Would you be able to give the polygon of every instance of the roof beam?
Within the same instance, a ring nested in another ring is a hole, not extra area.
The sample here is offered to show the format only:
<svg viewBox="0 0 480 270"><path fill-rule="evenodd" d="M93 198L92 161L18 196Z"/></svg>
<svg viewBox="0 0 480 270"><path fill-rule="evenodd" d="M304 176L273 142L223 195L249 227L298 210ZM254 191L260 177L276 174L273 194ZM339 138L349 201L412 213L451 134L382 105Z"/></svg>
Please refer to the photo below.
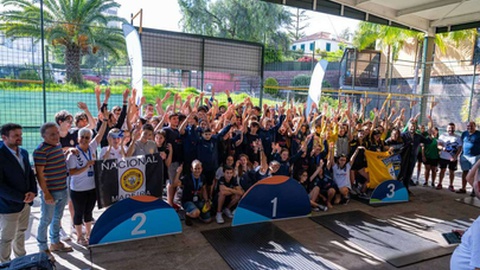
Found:
<svg viewBox="0 0 480 270"><path fill-rule="evenodd" d="M411 7L400 10L397 11L396 16L398 17L412 14L428 10L446 6L460 3L465 1L463 0L442 0L440 1L436 1L428 3L421 5Z"/></svg>
<svg viewBox="0 0 480 270"><path fill-rule="evenodd" d="M367 3L372 1L370 0L356 0L355 6L357 6Z"/></svg>
<svg viewBox="0 0 480 270"><path fill-rule="evenodd" d="M430 25L432 27L438 27L455 25L478 21L479 16L478 12L474 13L464 14L458 16L448 17L443 19L432 21Z"/></svg>
<svg viewBox="0 0 480 270"><path fill-rule="evenodd" d="M402 17L397 17L396 14L397 10L389 7L378 4L372 1L361 2L361 5L357 6L356 3L363 0L330 0L333 2L347 6L352 7L365 13L370 14L405 25L417 30L425 32L430 31L430 21L415 15L406 16Z"/></svg>

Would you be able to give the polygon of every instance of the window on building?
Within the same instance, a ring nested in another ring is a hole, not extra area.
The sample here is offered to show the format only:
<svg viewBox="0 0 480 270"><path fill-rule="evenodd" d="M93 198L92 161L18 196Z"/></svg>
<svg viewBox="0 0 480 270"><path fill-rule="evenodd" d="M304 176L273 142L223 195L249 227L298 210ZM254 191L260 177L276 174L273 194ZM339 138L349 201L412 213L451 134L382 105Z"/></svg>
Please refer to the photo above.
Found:
<svg viewBox="0 0 480 270"><path fill-rule="evenodd" d="M305 51L305 44L301 44L301 50L304 51Z"/></svg>
<svg viewBox="0 0 480 270"><path fill-rule="evenodd" d="M331 43L326 43L326 51L329 52L331 51Z"/></svg>
<svg viewBox="0 0 480 270"><path fill-rule="evenodd" d="M296 44L295 46L294 44L292 47L292 50L294 50L294 52L297 48Z"/></svg>
<svg viewBox="0 0 480 270"><path fill-rule="evenodd" d="M315 42L311 42L313 43L310 43L310 51L314 51L315 49Z"/></svg>

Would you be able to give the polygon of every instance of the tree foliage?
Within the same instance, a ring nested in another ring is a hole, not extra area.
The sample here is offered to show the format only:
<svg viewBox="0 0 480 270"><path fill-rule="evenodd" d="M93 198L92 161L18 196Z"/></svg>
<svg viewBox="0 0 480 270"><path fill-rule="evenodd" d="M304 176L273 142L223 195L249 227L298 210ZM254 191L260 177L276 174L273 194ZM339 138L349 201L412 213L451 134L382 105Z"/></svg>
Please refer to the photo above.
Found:
<svg viewBox="0 0 480 270"><path fill-rule="evenodd" d="M291 40L294 41L298 40L306 35L304 31L310 24L308 23L309 17L306 13L306 10L300 9L301 8L296 8L291 10L291 22L289 26L288 24L287 31L288 29L288 34Z"/></svg>
<svg viewBox="0 0 480 270"><path fill-rule="evenodd" d="M178 0L181 12L183 16L180 23L185 32L210 36L256 42L262 43L272 48L284 50L288 49L290 42L287 33L281 31L282 28L288 26L291 22L290 14L284 7L262 1L254 0Z"/></svg>
<svg viewBox="0 0 480 270"><path fill-rule="evenodd" d="M291 82L291 86L309 86L310 84L311 79L311 75L307 74L298 74L300 75L296 75Z"/></svg>
<svg viewBox="0 0 480 270"><path fill-rule="evenodd" d="M274 96L278 94L279 90L276 88L271 88L268 86L277 86L279 85L277 80L275 78L271 77L270 77L266 79L264 83L264 89L265 93L270 94L268 95Z"/></svg>
<svg viewBox="0 0 480 270"><path fill-rule="evenodd" d="M89 54L95 54L100 51L119 57L125 46L123 35L120 29L106 28L107 24L114 21L124 22L125 20L116 16L105 15L107 10L111 8L119 7L119 4L111 0L44 0L44 33L48 43L55 47L61 47L64 51L64 56L67 80L74 83L81 83L83 79L80 69L82 56ZM32 37L39 41L41 37L40 18L41 14L38 1L32 0L2 0L1 2L6 9L0 13L0 20L5 23L0 24L0 30L4 31L8 37L16 38L23 37Z"/></svg>

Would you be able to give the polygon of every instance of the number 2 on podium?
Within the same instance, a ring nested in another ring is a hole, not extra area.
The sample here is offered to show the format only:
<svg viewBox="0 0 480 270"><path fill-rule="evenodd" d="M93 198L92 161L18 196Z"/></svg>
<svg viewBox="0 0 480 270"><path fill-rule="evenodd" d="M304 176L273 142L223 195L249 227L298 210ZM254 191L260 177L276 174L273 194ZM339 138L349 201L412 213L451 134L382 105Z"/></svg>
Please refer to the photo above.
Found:
<svg viewBox="0 0 480 270"><path fill-rule="evenodd" d="M131 235L138 235L145 234L146 232L146 230L140 230L146 221L147 216L143 213L136 213L132 216L131 221L135 221L139 218L140 220L136 227L131 231Z"/></svg>

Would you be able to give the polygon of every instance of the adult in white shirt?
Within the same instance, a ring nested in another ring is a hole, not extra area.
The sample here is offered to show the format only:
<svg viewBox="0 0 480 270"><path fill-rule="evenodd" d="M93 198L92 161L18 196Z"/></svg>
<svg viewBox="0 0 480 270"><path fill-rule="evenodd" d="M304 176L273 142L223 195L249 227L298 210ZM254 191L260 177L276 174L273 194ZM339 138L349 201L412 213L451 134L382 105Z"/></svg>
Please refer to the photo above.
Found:
<svg viewBox="0 0 480 270"><path fill-rule="evenodd" d="M440 167L439 184L437 185L437 189L442 189L442 182L447 168L448 166L449 172L449 179L450 181L448 189L453 192L455 191L453 184L454 179L457 168L458 159L462 151L462 141L460 136L455 133L455 123L449 123L447 127L447 133L442 134L437 141L438 143L439 150L441 150L440 154L439 167Z"/></svg>
<svg viewBox="0 0 480 270"><path fill-rule="evenodd" d="M78 133L78 143L76 153L70 154L67 158L67 166L69 170L71 178L70 185L70 195L74 208L74 215L73 220L77 236L77 243L83 245L88 245L88 239L90 235L93 217L93 211L96 201L96 196L94 174L94 164L96 159L96 149L101 140L106 129L107 121L104 119L96 137L92 139L93 132L87 128L80 129ZM82 232L82 224L85 223L85 238Z"/></svg>
<svg viewBox="0 0 480 270"><path fill-rule="evenodd" d="M461 235L463 233L460 244L455 250L451 257L450 264L450 269L453 270L480 270L480 215L473 223L464 233L460 231ZM476 195L480 200L480 177L479 173L480 165L480 160L475 163L475 164L469 172L466 178L467 178L468 183L472 185Z"/></svg>

